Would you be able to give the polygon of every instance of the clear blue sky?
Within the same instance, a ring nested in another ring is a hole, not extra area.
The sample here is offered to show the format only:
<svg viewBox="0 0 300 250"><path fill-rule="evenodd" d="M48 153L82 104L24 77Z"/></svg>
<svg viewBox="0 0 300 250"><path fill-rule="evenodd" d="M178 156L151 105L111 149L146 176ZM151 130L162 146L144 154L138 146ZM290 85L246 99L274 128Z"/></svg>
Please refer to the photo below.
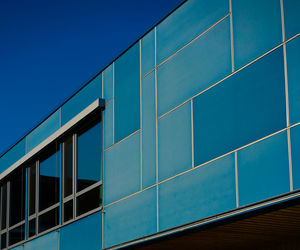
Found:
<svg viewBox="0 0 300 250"><path fill-rule="evenodd" d="M102 69L154 25L180 4L184 0L74 0L70 1L62 0L41 1L37 0L1 0L0 5L0 109L1 113L0 120L0 154L8 149L62 103L96 73Z"/></svg>

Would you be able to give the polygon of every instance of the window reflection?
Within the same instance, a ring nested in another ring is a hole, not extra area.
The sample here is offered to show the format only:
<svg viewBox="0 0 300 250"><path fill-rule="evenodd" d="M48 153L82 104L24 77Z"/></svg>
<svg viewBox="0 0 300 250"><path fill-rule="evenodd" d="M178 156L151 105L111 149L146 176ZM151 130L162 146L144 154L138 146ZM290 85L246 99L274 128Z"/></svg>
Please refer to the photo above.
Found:
<svg viewBox="0 0 300 250"><path fill-rule="evenodd" d="M55 146L47 149L46 155L45 153L40 160L39 186L39 212L59 202L59 177L58 156L58 152Z"/></svg>
<svg viewBox="0 0 300 250"><path fill-rule="evenodd" d="M89 126L84 128L78 135L77 146L77 191L80 191L91 185L100 181L102 177L101 166L102 139L102 124L98 118Z"/></svg>
<svg viewBox="0 0 300 250"><path fill-rule="evenodd" d="M64 162L63 166L64 168L64 197L66 197L72 194L73 192L73 143L72 136L70 136L64 143L64 157L63 155Z"/></svg>

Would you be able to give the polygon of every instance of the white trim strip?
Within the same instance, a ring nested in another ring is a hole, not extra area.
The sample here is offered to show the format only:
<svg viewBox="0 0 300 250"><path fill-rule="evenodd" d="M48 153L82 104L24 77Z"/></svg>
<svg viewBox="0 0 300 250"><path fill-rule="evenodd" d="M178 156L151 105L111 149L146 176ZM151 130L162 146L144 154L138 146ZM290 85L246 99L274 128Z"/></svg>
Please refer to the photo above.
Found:
<svg viewBox="0 0 300 250"><path fill-rule="evenodd" d="M62 127L55 132L50 136L43 141L33 149L3 172L0 175L0 180L2 179L28 160L48 145L54 141L70 129L88 115L100 107L100 101L101 100L97 99L67 123Z"/></svg>

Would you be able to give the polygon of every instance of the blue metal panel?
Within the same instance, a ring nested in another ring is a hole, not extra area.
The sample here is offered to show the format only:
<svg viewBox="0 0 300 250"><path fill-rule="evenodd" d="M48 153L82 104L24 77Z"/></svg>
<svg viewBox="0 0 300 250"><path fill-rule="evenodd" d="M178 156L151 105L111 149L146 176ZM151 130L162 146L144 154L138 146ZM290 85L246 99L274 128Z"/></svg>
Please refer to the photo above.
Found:
<svg viewBox="0 0 300 250"><path fill-rule="evenodd" d="M189 0L182 6L173 13L166 19L162 23L158 25L157 30L157 54L158 64L189 42L198 35L204 31L223 17L229 12L229 7L228 5L229 1L225 0Z"/></svg>
<svg viewBox="0 0 300 250"><path fill-rule="evenodd" d="M69 250L67 249L78 250L86 249L93 250L100 250L102 247L102 215L100 211L96 213L75 222L60 229L60 249L63 250Z"/></svg>
<svg viewBox="0 0 300 250"><path fill-rule="evenodd" d="M23 156L25 155L26 140L24 137L24 139L17 143L16 145L0 158L0 173L1 173L11 166L13 164Z"/></svg>
<svg viewBox="0 0 300 250"><path fill-rule="evenodd" d="M296 126L291 129L291 143L292 163L292 169L293 185L293 189L295 190L300 189L300 126Z"/></svg>
<svg viewBox="0 0 300 250"><path fill-rule="evenodd" d="M108 204L130 194L137 192L140 188L141 177L140 176L140 133L138 132L125 140L116 145L110 149L104 152L104 205Z"/></svg>
<svg viewBox="0 0 300 250"><path fill-rule="evenodd" d="M298 37L293 40L287 43L286 47L287 53L287 65L288 79L289 101L290 113L289 111L290 117L290 124L292 124L296 123L300 121L300 94L299 96L300 90L300 70L299 72L300 65L300 37Z"/></svg>
<svg viewBox="0 0 300 250"><path fill-rule="evenodd" d="M210 86L230 73L231 73L230 29L229 17L220 23L177 54L172 58L158 68L157 74L158 86L158 114L159 116L185 101L189 98Z"/></svg>
<svg viewBox="0 0 300 250"><path fill-rule="evenodd" d="M215 161L172 179L159 185L159 229L162 230L200 219L210 216L236 208L235 172L234 161L234 155L232 154Z"/></svg>
<svg viewBox="0 0 300 250"><path fill-rule="evenodd" d="M24 249L23 245L19 246L16 247L10 249L14 250L23 250Z"/></svg>
<svg viewBox="0 0 300 250"><path fill-rule="evenodd" d="M33 240L28 242L24 244L24 250L55 250L59 249L59 232L55 231L50 233L49 233Z"/></svg>
<svg viewBox="0 0 300 250"><path fill-rule="evenodd" d="M142 84L142 178L143 188L152 185L156 182L156 118L155 95L155 73L153 72L143 79Z"/></svg>
<svg viewBox="0 0 300 250"><path fill-rule="evenodd" d="M61 124L62 126L70 120L84 109L94 101L97 99L102 97L102 78L101 74L98 76L91 82L82 89L74 96L63 105L61 109Z"/></svg>
<svg viewBox="0 0 300 250"><path fill-rule="evenodd" d="M288 158L287 135L286 131L273 136L243 149L237 152L238 179L239 201L240 206L245 205L259 201L284 193L289 192L289 165Z"/></svg>
<svg viewBox="0 0 300 250"><path fill-rule="evenodd" d="M154 28L153 30L149 32L146 36L141 39L141 55L142 61L141 59L142 75L143 75L147 73L155 67L155 35Z"/></svg>
<svg viewBox="0 0 300 250"><path fill-rule="evenodd" d="M235 68L239 68L259 56L271 49L282 42L281 16L280 1L278 0L265 1L257 0L232 0L233 26L234 48L234 58Z"/></svg>
<svg viewBox="0 0 300 250"><path fill-rule="evenodd" d="M111 102L107 104L103 113L104 117L103 116L104 126L104 149L108 148L109 147L113 144L113 102Z"/></svg>
<svg viewBox="0 0 300 250"><path fill-rule="evenodd" d="M298 0L283 0L284 8L284 12L285 32L286 40L300 32L300 14L299 16L300 10L300 1Z"/></svg>
<svg viewBox="0 0 300 250"><path fill-rule="evenodd" d="M104 70L103 75L103 97L105 100L105 102L107 102L113 98L113 77L114 79L113 72L113 65L112 63L109 67Z"/></svg>
<svg viewBox="0 0 300 250"><path fill-rule="evenodd" d="M118 59L115 63L115 95L114 99L115 103L115 142L117 142L134 132L140 128L140 71L139 48L139 44L137 43Z"/></svg>
<svg viewBox="0 0 300 250"><path fill-rule="evenodd" d="M189 102L179 108L175 110L167 115L159 119L158 124L158 156L159 154L158 161L158 175L159 181L175 175L188 169L192 167L192 145L191 122L191 103Z"/></svg>
<svg viewBox="0 0 300 250"><path fill-rule="evenodd" d="M156 232L157 225L156 224L156 187L149 189L105 208L104 221L104 247L108 247L124 242L144 236L151 234Z"/></svg>
<svg viewBox="0 0 300 250"><path fill-rule="evenodd" d="M27 137L27 152L31 151L31 150L52 134L57 130L60 128L60 109L54 113L46 120L42 123L30 133Z"/></svg>
<svg viewBox="0 0 300 250"><path fill-rule="evenodd" d="M235 149L279 130L286 126L285 90L283 66L283 52L281 47L240 71L224 81L194 99L194 126L195 166L231 151Z"/></svg>

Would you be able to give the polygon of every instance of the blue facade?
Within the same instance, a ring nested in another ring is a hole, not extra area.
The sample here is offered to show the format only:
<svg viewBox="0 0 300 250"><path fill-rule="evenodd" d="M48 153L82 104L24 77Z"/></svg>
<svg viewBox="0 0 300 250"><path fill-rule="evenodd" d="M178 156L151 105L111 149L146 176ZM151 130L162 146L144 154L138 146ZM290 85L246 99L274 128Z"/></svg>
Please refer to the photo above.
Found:
<svg viewBox="0 0 300 250"><path fill-rule="evenodd" d="M70 172L68 178L80 178L94 184L100 180L101 190L99 196L102 206L66 224L62 224L62 205L67 212L68 201L78 199L81 193L64 196L60 193L59 204L60 221L55 229L31 239L25 238L13 246L18 249L102 249L133 244L137 240L197 221L205 220L245 208L263 205L265 201L272 201L300 190L300 14L300 5L298 0L275 0L269 1L247 0L192 0L186 2L156 26L73 96L0 158L0 170L2 174L13 166L20 168L16 162L32 152L56 132L72 121L99 97L105 99L105 109L101 113L103 126L95 127L101 135L96 142L92 129L81 137L72 136L78 141L76 155L78 168L75 177ZM59 178L61 185L69 180L62 180L62 155L66 150L58 139L55 160L59 169L55 176L47 173L41 160L39 167L44 175ZM25 225L30 222L26 214ZM86 149L89 143L94 150ZM89 154L98 155L89 159Z"/></svg>

